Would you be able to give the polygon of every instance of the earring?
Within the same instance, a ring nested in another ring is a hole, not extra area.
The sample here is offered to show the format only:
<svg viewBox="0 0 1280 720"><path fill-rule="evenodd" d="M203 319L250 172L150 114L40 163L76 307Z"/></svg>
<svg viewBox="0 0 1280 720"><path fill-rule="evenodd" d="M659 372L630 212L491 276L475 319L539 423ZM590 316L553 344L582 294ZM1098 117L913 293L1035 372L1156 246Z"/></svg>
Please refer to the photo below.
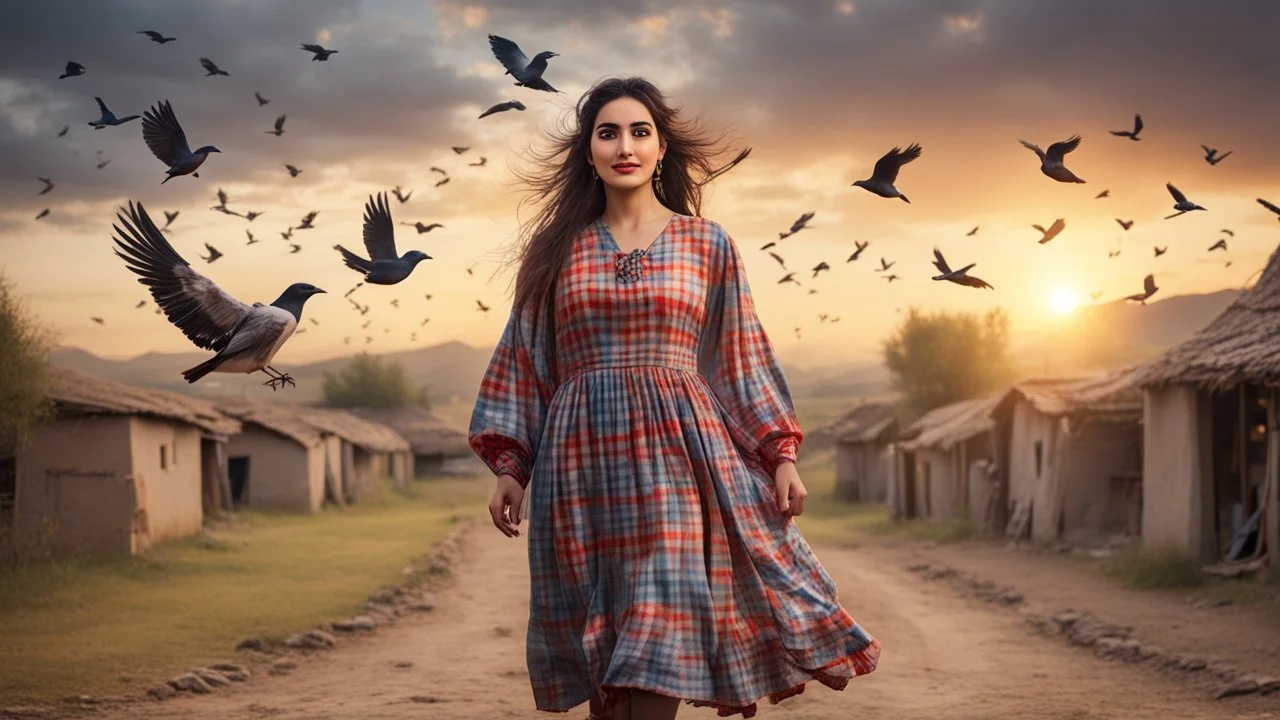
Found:
<svg viewBox="0 0 1280 720"><path fill-rule="evenodd" d="M654 175L655 179L661 177L662 171L662 160L663 159L659 158L656 163L655 173Z"/></svg>
<svg viewBox="0 0 1280 720"><path fill-rule="evenodd" d="M591 169L593 181L597 181L599 178L594 166L591 166Z"/></svg>

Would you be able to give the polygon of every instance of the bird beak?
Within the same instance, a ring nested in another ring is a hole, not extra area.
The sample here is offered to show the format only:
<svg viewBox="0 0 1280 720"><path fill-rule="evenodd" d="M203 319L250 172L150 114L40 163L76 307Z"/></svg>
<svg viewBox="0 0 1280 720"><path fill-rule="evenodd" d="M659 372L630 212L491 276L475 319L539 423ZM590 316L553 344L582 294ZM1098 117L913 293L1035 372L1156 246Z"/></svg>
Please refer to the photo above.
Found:
<svg viewBox="0 0 1280 720"><path fill-rule="evenodd" d="M313 294L327 294L327 291L324 290L319 288L315 288L315 290Z"/></svg>

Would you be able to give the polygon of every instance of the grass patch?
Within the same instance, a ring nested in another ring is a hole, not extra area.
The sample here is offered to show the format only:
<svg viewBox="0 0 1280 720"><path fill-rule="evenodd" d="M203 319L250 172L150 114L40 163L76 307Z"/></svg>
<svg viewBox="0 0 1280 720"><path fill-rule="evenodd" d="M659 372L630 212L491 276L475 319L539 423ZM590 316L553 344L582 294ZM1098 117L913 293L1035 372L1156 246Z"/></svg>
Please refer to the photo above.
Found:
<svg viewBox="0 0 1280 720"><path fill-rule="evenodd" d="M1181 551L1174 549L1155 550L1151 549L1126 548L1110 557L1102 566L1104 573L1130 587L1145 589L1195 588L1204 585L1207 579L1193 558Z"/></svg>
<svg viewBox="0 0 1280 720"><path fill-rule="evenodd" d="M107 695L138 689L194 665L235 658L234 645L253 635L280 638L323 622L356 614L375 587L401 581L403 568L424 556L462 518L481 512L490 489L479 479L449 479L415 483L403 492L386 487L345 508L328 508L311 516L244 512L205 535L162 543L141 556L70 560L28 566L0 575L0 628L5 660L0 666L0 705L47 702L72 694Z"/></svg>

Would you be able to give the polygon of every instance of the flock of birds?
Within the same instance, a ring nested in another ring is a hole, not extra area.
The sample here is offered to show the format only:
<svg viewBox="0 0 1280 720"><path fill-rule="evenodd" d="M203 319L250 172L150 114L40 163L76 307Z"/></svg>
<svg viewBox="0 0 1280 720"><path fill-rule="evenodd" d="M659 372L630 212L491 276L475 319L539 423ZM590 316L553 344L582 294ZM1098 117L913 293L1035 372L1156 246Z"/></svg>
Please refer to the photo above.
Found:
<svg viewBox="0 0 1280 720"><path fill-rule="evenodd" d="M270 379L263 384L275 389L296 384L292 377L270 366L275 355L289 338L306 330L298 327L308 298L327 292L309 283L293 283L272 304L246 303L231 295L193 267L170 243L165 235L181 211L164 211L165 223L159 227L142 204L131 202L116 215L114 252L148 289L158 308L194 345L215 354L182 374L192 384L210 373L266 373ZM338 244L334 246L344 266L360 274L361 280L343 296L363 316L371 310L350 297L364 284L390 286L405 281L420 263L433 258L417 248L398 253L388 193L382 192L368 198L363 219L363 244L367 257ZM222 152L214 145L202 145L193 150L170 102L162 99L140 115L117 116L100 97L95 97L101 116L88 124L96 130L121 126L140 118L144 144L165 167L162 185L177 177L196 176L212 154ZM518 86L553 93L559 92L542 77L554 52L544 51L529 59L514 41L489 34L490 49ZM258 211L238 212L228 207L228 194L219 187L212 210L252 221L264 213ZM312 229L319 211L312 210L280 234L285 241L291 241L295 231ZM312 54L312 61L326 62L340 51L305 42L300 48ZM521 101L513 99L488 107L478 118L527 108ZM87 75L86 66L68 61L59 80ZM199 58L207 76L230 75L209 58ZM440 223L400 222L415 229L419 235L444 226ZM178 40L148 29L137 32L162 45ZM225 255L210 243L204 244L209 254L198 256L210 265ZM283 136L287 115L280 114L267 134ZM396 187L390 192L401 205L408 202L414 191ZM447 170L432 166L431 171L442 176L435 184L437 188L451 181ZM42 176L42 196L54 190L55 182ZM283 164L292 179L304 171L291 164ZM254 96L260 108L271 102L255 90ZM477 310L485 314L492 308L477 298ZM248 246L261 242L247 228ZM453 153L463 155L470 146L452 146ZM482 156L469 166L484 167L488 160ZM50 215L50 207L37 214L37 221ZM298 253L303 246L291 242L291 253ZM56 137L64 137L70 128L66 125ZM94 316L92 321L105 325L103 317ZM392 298L390 306L399 307L398 299ZM465 270L473 276L474 263Z"/></svg>
<svg viewBox="0 0 1280 720"><path fill-rule="evenodd" d="M898 199L910 205L910 200L896 185L901 168L922 156L922 146L913 143L904 150L895 146L876 161L870 178L857 180L851 184L883 198ZM1050 144L1046 150L1021 138L1018 143L1037 154L1042 174L1060 183L1082 184L1086 182L1066 166L1066 156L1080 146L1081 135L1074 135L1065 140ZM994 289L990 283L969 273L977 264L972 262L954 269L936 246L933 250L933 264L937 271L931 280L980 289ZM778 233L778 240L767 243L759 249L766 252L786 271L785 259L774 250L781 241L806 228L817 213L810 211L799 216L787 230ZM1166 220L1194 211L1206 211L1204 207L1188 199L1184 193L1171 183L1165 185L1173 200L1173 213L1165 216ZM1037 242L1043 245L1057 237L1066 227L1065 218L1058 218L1047 227L1037 224L1030 226L1042 235ZM1142 292L1127 295L1123 299L1143 304L1159 290L1153 274L1146 274ZM1141 115L1135 113L1133 130L1110 130L1112 135L1139 142L1144 125ZM1205 162L1214 167L1234 151L1220 152L1215 148L1201 144ZM876 270L889 284L903 278L888 271L897 263L882 257ZM855 241L855 248L845 263L855 262L868 247L870 241ZM1220 238L1208 247L1208 252L1228 251L1227 238ZM825 260L811 268L813 279L832 268ZM1262 198L1257 198L1258 204L1280 217L1280 207ZM801 285L794 271L788 271L777 282ZM1135 221L1115 218L1125 232L1132 228ZM819 322L838 322L839 318L819 313ZM1169 248L1155 246L1153 255L1160 258ZM1094 199L1110 198L1110 189L1103 189ZM976 226L965 234L970 237L977 234L980 227ZM1119 257L1120 250L1108 252L1108 258ZM1234 238L1232 229L1225 228L1220 232ZM1096 301L1101 297L1102 292L1094 292L1089 296ZM797 327L793 330L799 339L801 329ZM818 290L810 288L807 293L814 294Z"/></svg>

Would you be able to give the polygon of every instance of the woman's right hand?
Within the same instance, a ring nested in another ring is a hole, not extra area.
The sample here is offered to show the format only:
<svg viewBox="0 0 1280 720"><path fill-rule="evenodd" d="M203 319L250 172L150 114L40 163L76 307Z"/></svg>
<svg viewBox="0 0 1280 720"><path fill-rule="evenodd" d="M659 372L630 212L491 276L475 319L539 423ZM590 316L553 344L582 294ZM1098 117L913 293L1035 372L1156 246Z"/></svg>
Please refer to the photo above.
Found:
<svg viewBox="0 0 1280 720"><path fill-rule="evenodd" d="M497 477L497 483L489 505L489 509L493 523L498 530L508 537L518 537L520 533L518 527L520 523L520 513L525 491L512 475L503 474Z"/></svg>

